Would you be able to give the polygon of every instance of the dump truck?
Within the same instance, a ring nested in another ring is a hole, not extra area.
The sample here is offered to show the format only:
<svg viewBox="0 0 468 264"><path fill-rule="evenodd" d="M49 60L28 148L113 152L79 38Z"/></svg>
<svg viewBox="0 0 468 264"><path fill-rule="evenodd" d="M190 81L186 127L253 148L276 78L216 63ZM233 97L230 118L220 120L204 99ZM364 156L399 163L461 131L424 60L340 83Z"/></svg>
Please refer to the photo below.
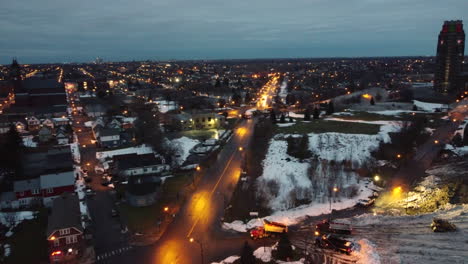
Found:
<svg viewBox="0 0 468 264"><path fill-rule="evenodd" d="M315 243L316 246L320 248L330 249L350 255L353 250L354 245L353 242L346 240L331 234L326 234L328 235L323 235L316 238Z"/></svg>
<svg viewBox="0 0 468 264"><path fill-rule="evenodd" d="M344 221L336 220L334 221L324 220L316 224L315 229L315 233L314 231L315 236L320 236L324 234L332 233L343 234L351 234L352 232L352 226L348 223Z"/></svg>
<svg viewBox="0 0 468 264"><path fill-rule="evenodd" d="M273 237L278 234L285 233L283 232L288 232L288 227L284 224L275 222L271 222L265 219L264 221L263 219L263 226L261 226L257 227L250 231L250 237L255 240L255 239L269 237Z"/></svg>

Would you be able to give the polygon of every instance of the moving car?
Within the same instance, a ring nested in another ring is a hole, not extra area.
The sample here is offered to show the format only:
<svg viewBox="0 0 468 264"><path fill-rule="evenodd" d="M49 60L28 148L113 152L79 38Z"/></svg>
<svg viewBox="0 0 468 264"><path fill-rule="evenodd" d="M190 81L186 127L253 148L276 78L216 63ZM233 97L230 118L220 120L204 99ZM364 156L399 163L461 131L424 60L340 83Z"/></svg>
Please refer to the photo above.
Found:
<svg viewBox="0 0 468 264"><path fill-rule="evenodd" d="M315 243L316 247L327 249L331 249L339 252L344 253L349 255L353 251L354 243L331 234L326 234L328 235L323 235L316 238Z"/></svg>
<svg viewBox="0 0 468 264"><path fill-rule="evenodd" d="M336 220L332 221L326 220L324 220L316 224L315 231L315 236L319 236L325 234L331 233L344 234L351 234L352 232L352 226L347 222L343 220Z"/></svg>

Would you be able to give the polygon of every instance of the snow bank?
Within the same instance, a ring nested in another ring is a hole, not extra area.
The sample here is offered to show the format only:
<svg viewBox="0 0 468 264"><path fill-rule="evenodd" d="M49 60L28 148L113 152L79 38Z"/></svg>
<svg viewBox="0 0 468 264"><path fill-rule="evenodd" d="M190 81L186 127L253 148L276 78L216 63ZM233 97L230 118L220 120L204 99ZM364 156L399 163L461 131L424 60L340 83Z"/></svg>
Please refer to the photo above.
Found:
<svg viewBox="0 0 468 264"><path fill-rule="evenodd" d="M15 226L25 220L31 220L35 218L35 213L37 212L31 211L19 211L15 212L0 212L0 223L5 226L10 228Z"/></svg>
<svg viewBox="0 0 468 264"><path fill-rule="evenodd" d="M83 124L87 127L94 127L94 123L96 122L93 121L87 121Z"/></svg>
<svg viewBox="0 0 468 264"><path fill-rule="evenodd" d="M237 260L240 259L240 256L232 256L228 257L220 262L213 262L210 264L228 264L233 263Z"/></svg>
<svg viewBox="0 0 468 264"><path fill-rule="evenodd" d="M22 137L23 143L24 146L26 147L33 148L37 147L37 142L34 142L33 140L33 136L31 135L29 136Z"/></svg>
<svg viewBox="0 0 468 264"><path fill-rule="evenodd" d="M272 259L272 247L260 247L253 252L253 253L256 258L259 259L264 262L270 262Z"/></svg>
<svg viewBox="0 0 468 264"><path fill-rule="evenodd" d="M180 156L176 158L176 163L179 165L183 164L184 162L190 154L190 150L192 150L196 145L200 143L198 140L189 138L187 137L182 137L180 138L174 139L170 141L171 146L175 146L177 149L177 155L179 155Z"/></svg>
<svg viewBox="0 0 468 264"><path fill-rule="evenodd" d="M458 147L452 146L454 145L446 144L444 148L453 152L459 156L461 156L468 155L468 146Z"/></svg>
<svg viewBox="0 0 468 264"><path fill-rule="evenodd" d="M139 146L120 149L102 152L96 152L96 158L102 162L103 161L107 158L112 158L112 157L117 155L134 154L142 155L143 154L153 153L153 151L151 147L144 144Z"/></svg>
<svg viewBox="0 0 468 264"><path fill-rule="evenodd" d="M282 211L278 211L269 216L250 220L247 224L243 224L242 221L236 221L229 223L223 223L223 228L233 230L240 232L245 232L255 227L263 225L262 220L267 219L270 221L280 222L289 225L293 225L298 223L306 216L316 216L330 213L329 203L327 199L327 202L321 203L312 203L307 205L303 205L292 209ZM360 199L366 199L373 195L373 190L375 187L371 182L361 181L361 185L359 187L357 196L350 198L345 198L333 199L332 209L337 210L341 210L355 206Z"/></svg>
<svg viewBox="0 0 468 264"><path fill-rule="evenodd" d="M419 110L429 111L431 112L435 112L436 109L443 109L441 108L447 107L447 105L434 103L430 103L414 100L413 99L413 104L416 105Z"/></svg>
<svg viewBox="0 0 468 264"><path fill-rule="evenodd" d="M358 241L357 242L359 246L359 250L353 252L353 255L356 255L359 259L356 264L379 264L381 263L379 254L377 252L374 244L369 241L370 240L364 239L362 239Z"/></svg>
<svg viewBox="0 0 468 264"><path fill-rule="evenodd" d="M71 143L70 145L72 156L73 159L75 163L80 163L80 153L78 145L78 143L74 142L76 143Z"/></svg>
<svg viewBox="0 0 468 264"><path fill-rule="evenodd" d="M421 111L403 110L383 110L381 111L369 111L367 112L381 115L386 115L393 116L408 113L422 113Z"/></svg>

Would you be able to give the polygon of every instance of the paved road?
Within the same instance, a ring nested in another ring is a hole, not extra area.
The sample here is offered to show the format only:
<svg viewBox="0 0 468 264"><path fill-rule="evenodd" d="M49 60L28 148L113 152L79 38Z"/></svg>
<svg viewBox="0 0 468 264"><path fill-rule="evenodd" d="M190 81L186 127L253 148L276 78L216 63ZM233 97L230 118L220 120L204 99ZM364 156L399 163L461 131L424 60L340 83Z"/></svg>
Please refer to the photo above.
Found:
<svg viewBox="0 0 468 264"><path fill-rule="evenodd" d="M101 177L95 173L94 168L97 163L96 156L96 148L94 143L94 137L90 128L83 124L91 119L85 116L73 114L73 129L76 134L78 139L81 159L81 168L88 170L88 177L93 180L87 185L97 193L91 196L87 195L87 203L90 213L92 221L94 247L97 259L100 260L116 255L120 254L125 251L130 249L128 242L128 233L121 233L122 225L119 217L112 217L111 210L115 207L114 203L116 200L110 189L101 185ZM72 108L79 106L79 102L75 101L73 96L70 96L70 103Z"/></svg>
<svg viewBox="0 0 468 264"><path fill-rule="evenodd" d="M466 99L457 104L457 106L448 114L449 118L446 124L440 127L434 131L429 140L419 147L416 152L413 159L405 166L403 166L397 174L395 174L392 186L397 186L401 185L406 186L410 186L414 184L425 175L424 171L431 166L433 161L444 147L446 144L450 143L455 132L468 114L468 101Z"/></svg>

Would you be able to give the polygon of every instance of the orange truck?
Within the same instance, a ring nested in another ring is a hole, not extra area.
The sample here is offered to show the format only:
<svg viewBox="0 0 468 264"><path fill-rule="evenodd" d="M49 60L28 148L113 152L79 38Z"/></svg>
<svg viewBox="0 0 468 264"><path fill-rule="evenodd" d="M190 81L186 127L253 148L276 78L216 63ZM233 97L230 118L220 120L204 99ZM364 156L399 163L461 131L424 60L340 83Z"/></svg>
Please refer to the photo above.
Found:
<svg viewBox="0 0 468 264"><path fill-rule="evenodd" d="M288 232L288 227L284 224L275 222L271 222L265 219L264 221L263 219L263 226L260 226L255 228L250 231L250 237L255 240L259 238L272 237L273 237L278 234L280 234L284 232Z"/></svg>

